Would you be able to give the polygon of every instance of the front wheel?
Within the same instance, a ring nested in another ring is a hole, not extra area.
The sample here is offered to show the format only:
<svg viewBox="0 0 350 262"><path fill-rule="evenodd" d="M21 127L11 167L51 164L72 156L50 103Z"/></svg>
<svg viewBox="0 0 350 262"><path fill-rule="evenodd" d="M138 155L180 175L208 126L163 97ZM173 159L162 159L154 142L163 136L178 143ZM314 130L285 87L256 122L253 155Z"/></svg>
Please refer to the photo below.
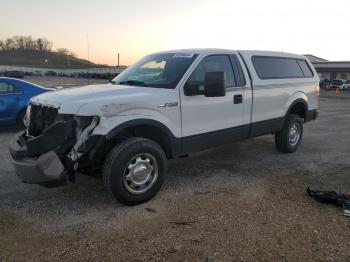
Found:
<svg viewBox="0 0 350 262"><path fill-rule="evenodd" d="M301 141L303 133L303 123L302 119L298 116L293 114L289 114L291 115L287 115L287 117L283 127L282 130L275 134L275 143L277 150L283 153L293 153L298 147Z"/></svg>
<svg viewBox="0 0 350 262"><path fill-rule="evenodd" d="M146 201L152 198L160 189L163 183L167 170L167 159L163 150L157 143L151 140L142 138L130 138L116 145L111 151L106 158L102 174L105 186L120 203L127 205L135 205Z"/></svg>

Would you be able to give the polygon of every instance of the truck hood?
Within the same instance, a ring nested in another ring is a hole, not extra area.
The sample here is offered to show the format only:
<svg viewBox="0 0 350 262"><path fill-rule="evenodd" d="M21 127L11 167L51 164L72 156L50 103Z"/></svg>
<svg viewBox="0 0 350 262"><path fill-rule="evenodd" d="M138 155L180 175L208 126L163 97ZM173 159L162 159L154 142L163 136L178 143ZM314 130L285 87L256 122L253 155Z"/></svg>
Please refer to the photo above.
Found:
<svg viewBox="0 0 350 262"><path fill-rule="evenodd" d="M170 102L174 99L174 95L179 94L173 89L166 89L146 87L119 85L106 84L104 85L93 85L63 89L52 92L48 92L32 98L29 103L58 108L60 114L66 114L93 115L99 115L103 114L105 108L118 107L120 111L126 110L126 107L133 108L148 108L162 103L163 102Z"/></svg>

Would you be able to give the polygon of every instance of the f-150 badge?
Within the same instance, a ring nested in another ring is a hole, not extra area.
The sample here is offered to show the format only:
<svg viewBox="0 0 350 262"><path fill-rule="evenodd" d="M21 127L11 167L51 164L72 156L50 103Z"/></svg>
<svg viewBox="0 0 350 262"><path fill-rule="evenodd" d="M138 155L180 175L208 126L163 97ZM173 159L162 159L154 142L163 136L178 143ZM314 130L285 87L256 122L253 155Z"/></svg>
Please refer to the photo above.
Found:
<svg viewBox="0 0 350 262"><path fill-rule="evenodd" d="M178 102L168 102L170 103L165 103L158 106L159 107L165 108L166 107L173 107L178 106Z"/></svg>

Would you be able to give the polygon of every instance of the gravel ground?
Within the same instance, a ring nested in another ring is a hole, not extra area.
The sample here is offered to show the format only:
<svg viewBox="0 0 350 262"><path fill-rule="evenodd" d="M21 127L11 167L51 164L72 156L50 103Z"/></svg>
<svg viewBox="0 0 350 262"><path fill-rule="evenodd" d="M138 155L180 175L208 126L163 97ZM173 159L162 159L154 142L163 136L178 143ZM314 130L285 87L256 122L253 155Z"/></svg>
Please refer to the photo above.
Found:
<svg viewBox="0 0 350 262"><path fill-rule="evenodd" d="M122 206L106 193L100 180L92 177L78 176L77 183L55 189L46 189L39 186L22 184L15 176L8 152L8 143L17 128L1 128L0 136L0 261L142 261L146 260L161 261L350 261L350 219L343 216L341 208L316 202L305 194L306 187L350 193L350 92L336 96L329 91L321 99L320 106L321 114L318 121L306 124L302 144L295 154L280 154L275 150L272 135L256 138L198 153L187 158L172 160L169 167L169 174L163 187L157 196L149 202L133 207Z"/></svg>

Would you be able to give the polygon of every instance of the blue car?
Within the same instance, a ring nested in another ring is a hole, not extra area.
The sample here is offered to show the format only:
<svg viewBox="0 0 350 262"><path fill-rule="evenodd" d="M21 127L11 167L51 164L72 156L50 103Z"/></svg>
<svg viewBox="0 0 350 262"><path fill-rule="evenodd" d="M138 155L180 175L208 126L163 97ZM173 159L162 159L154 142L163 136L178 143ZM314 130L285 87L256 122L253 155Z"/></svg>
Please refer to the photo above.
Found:
<svg viewBox="0 0 350 262"><path fill-rule="evenodd" d="M22 80L12 78L4 77L0 77L0 125L19 124L23 126L26 110L27 105L31 97L38 95L51 90Z"/></svg>

